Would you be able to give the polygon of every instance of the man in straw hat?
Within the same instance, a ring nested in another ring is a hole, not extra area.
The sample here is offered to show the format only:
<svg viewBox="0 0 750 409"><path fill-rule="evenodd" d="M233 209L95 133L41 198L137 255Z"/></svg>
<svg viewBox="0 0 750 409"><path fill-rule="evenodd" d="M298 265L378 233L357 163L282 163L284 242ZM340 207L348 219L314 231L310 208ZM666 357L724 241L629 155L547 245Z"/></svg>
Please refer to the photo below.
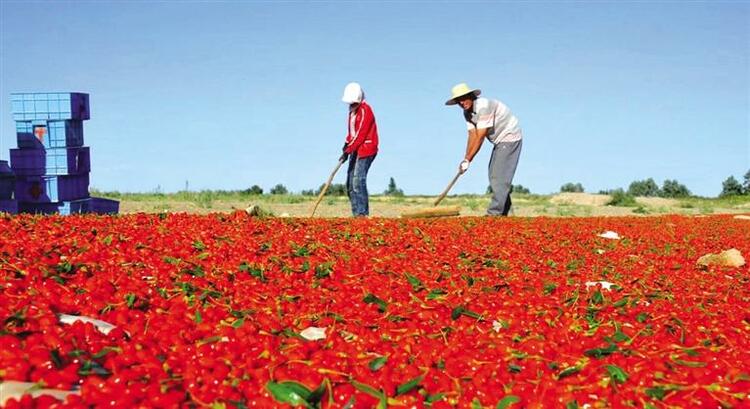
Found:
<svg viewBox="0 0 750 409"><path fill-rule="evenodd" d="M461 174L467 171L470 163L478 152L485 137L494 145L489 165L489 180L493 195L487 213L489 215L507 216L511 207L511 193L512 181L518 162L522 145L522 133L518 120L512 113L501 101L478 97L482 91L478 89L471 89L465 82L452 87L452 95L445 105L459 105L463 110L464 117L467 123L468 133L468 138L465 156L458 167Z"/></svg>

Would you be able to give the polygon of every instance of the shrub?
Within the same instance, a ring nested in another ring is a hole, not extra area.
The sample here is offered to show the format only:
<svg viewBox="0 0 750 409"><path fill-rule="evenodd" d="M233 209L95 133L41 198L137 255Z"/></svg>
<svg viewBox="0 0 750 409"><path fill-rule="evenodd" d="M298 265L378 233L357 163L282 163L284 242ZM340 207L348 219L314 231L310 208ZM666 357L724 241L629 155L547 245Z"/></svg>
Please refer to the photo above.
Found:
<svg viewBox="0 0 750 409"><path fill-rule="evenodd" d="M332 183L326 192L325 196L347 196L347 191L345 184L340 184ZM316 190L315 195L319 195L323 188L324 188L325 184L323 184Z"/></svg>
<svg viewBox="0 0 750 409"><path fill-rule="evenodd" d="M622 189L616 189L611 192L611 200L606 205L613 206L620 206L633 207L638 206L634 196L630 195Z"/></svg>
<svg viewBox="0 0 750 409"><path fill-rule="evenodd" d="M562 185L560 189L560 192L567 192L580 193L584 192L584 188L581 183L567 183L563 185Z"/></svg>
<svg viewBox="0 0 750 409"><path fill-rule="evenodd" d="M256 185L254 185L249 188L243 191L243 193L253 195L261 195L263 194L263 190L260 186Z"/></svg>
<svg viewBox="0 0 750 409"><path fill-rule="evenodd" d="M282 184L277 184L270 190L270 194L275 195L281 195L288 194L288 189Z"/></svg>

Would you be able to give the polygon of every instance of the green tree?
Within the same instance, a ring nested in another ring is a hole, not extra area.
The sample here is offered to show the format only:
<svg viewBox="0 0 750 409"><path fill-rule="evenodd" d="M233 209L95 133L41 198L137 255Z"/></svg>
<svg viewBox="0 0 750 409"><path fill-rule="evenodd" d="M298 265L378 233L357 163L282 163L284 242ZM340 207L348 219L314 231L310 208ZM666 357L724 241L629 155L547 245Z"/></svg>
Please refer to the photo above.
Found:
<svg viewBox="0 0 750 409"><path fill-rule="evenodd" d="M750 170L748 170L746 174L744 176L743 191L745 195L750 195Z"/></svg>
<svg viewBox="0 0 750 409"><path fill-rule="evenodd" d="M391 177L387 188L384 192L383 194L389 196L404 196L404 194L402 190L397 187L395 180L393 177Z"/></svg>
<svg viewBox="0 0 750 409"><path fill-rule="evenodd" d="M261 195L263 194L263 190L260 186L256 185L254 185L249 188L249 189L244 190L244 192L242 193L253 195Z"/></svg>
<svg viewBox="0 0 750 409"><path fill-rule="evenodd" d="M530 189L527 188L522 185L518 184L519 185L512 185L511 191L512 193L525 194L531 194Z"/></svg>
<svg viewBox="0 0 750 409"><path fill-rule="evenodd" d="M583 185L580 183L567 183L563 185L562 185L560 189L560 192L566 192L581 193L585 191Z"/></svg>
<svg viewBox="0 0 750 409"><path fill-rule="evenodd" d="M277 184L270 190L270 194L277 195L281 195L288 194L288 189L282 184Z"/></svg>
<svg viewBox="0 0 750 409"><path fill-rule="evenodd" d="M629 195L637 197L639 196L644 197L651 197L660 195L660 191L658 186L652 177L641 181L635 181L631 183L627 191Z"/></svg>
<svg viewBox="0 0 750 409"><path fill-rule="evenodd" d="M676 180L664 180L661 190L661 196L667 198L678 198L687 197L691 195L690 190L684 185L680 183Z"/></svg>
<svg viewBox="0 0 750 409"><path fill-rule="evenodd" d="M728 196L743 195L743 186L733 177L735 176L731 176L725 180L722 185L722 191L719 196L722 197Z"/></svg>

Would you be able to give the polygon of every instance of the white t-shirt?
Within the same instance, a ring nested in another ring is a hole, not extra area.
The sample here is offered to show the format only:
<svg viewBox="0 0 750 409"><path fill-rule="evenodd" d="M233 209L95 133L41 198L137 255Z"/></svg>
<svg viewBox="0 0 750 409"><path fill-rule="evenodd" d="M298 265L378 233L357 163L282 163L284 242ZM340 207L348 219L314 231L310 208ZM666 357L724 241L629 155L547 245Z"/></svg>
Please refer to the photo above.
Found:
<svg viewBox="0 0 750 409"><path fill-rule="evenodd" d="M467 129L489 129L488 133L486 137L493 144L518 141L522 139L522 132L518 120L505 104L497 100L490 100L486 98L478 98L474 101L471 121L467 123Z"/></svg>

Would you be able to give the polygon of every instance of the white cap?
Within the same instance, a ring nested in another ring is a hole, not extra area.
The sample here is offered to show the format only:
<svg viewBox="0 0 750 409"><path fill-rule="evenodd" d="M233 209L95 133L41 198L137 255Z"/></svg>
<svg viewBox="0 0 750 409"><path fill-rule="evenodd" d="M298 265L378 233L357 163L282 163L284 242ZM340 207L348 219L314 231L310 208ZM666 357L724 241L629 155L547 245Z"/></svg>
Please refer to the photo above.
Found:
<svg viewBox="0 0 750 409"><path fill-rule="evenodd" d="M342 101L348 104L361 103L364 98L364 93L360 85L356 82L352 82L347 84L342 97Z"/></svg>

